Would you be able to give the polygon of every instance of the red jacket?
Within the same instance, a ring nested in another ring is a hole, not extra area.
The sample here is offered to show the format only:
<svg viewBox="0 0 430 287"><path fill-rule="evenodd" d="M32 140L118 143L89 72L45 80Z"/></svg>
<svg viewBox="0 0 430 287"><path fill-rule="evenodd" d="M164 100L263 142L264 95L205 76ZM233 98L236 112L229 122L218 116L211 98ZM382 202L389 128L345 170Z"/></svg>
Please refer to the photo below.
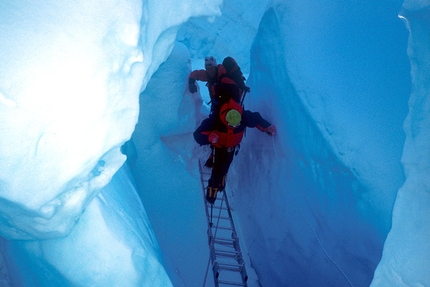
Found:
<svg viewBox="0 0 430 287"><path fill-rule="evenodd" d="M220 64L218 64L217 67L217 73L215 77L211 78L209 77L208 73L204 69L192 71L189 77L190 79L194 79L200 81L207 82L206 87L207 85L208 89L211 100L214 100L216 92L215 89L214 83L216 83L218 78L227 73L224 67Z"/></svg>
<svg viewBox="0 0 430 287"><path fill-rule="evenodd" d="M220 64L217 65L217 71L216 75L212 79L204 69L200 70L196 70L192 71L189 78L192 79L207 82L209 93L211 100L214 104L218 104L219 97L222 97L222 93L229 93L230 98L232 93L236 95L236 101L240 102L240 98L244 89L248 90L245 84L243 76L241 71L239 67L234 59L230 57L226 57L224 60L222 65ZM223 89L219 84L223 84L225 89L225 86L231 86L227 90ZM232 90L233 86L238 88Z"/></svg>
<svg viewBox="0 0 430 287"><path fill-rule="evenodd" d="M211 114L208 118L203 121L193 134L196 142L202 145L211 144L207 138L212 131L218 135L218 142L212 146L220 148L230 148L239 145L243 137L246 127L255 127L264 132L266 128L272 125L261 116L258 112L252 112L248 110L241 110L242 114L241 124L236 127L232 127L227 124L225 120L225 115L221 115ZM221 107L221 113L224 111ZM228 110L224 112L227 113Z"/></svg>

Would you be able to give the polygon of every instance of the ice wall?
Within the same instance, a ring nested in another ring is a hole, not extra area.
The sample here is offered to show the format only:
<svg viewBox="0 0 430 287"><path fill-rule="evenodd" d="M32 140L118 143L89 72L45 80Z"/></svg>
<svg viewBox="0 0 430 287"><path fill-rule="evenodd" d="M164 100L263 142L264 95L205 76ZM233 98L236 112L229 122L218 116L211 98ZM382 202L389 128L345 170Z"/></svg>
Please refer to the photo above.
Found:
<svg viewBox="0 0 430 287"><path fill-rule="evenodd" d="M144 66L146 71L141 91L144 90L153 73L157 70L160 64L164 62L171 51L178 31L181 25L192 17L197 17L205 20L203 21L213 20L215 16L220 16L220 5L224 2L221 0L195 0L181 1L177 0L168 2L152 0L144 3L143 8L143 14L141 22L142 30L142 43L145 54Z"/></svg>
<svg viewBox="0 0 430 287"><path fill-rule="evenodd" d="M162 64L150 81L145 91L140 95L141 109L137 126L132 138L137 150L137 159L132 171L135 178L139 194L146 208L160 244L166 268L175 286L202 286L209 257L207 244L206 223L196 162L190 160L193 154L193 150L196 146L192 136L195 127L206 114L202 114L201 108L202 100L197 94L190 94L186 87L187 79L190 72L189 54L185 46L177 43L166 62Z"/></svg>
<svg viewBox="0 0 430 287"><path fill-rule="evenodd" d="M407 100L409 93L409 68L405 52L407 34L397 15L402 1L361 2L324 0L320 1L276 1L260 2L259 7L264 10L252 9L248 1L235 1L224 6L224 16L211 23L203 23L195 19L181 29L178 39L190 49L192 58L198 58L210 54L217 56L219 62L226 55L234 56L246 72L250 63L251 78L248 82L253 93L247 95L246 106L261 113L278 126L279 134L273 141L258 132L248 131L238 156L234 161L228 180L228 190L233 193L235 210L240 215L245 235L244 241L250 250L254 267L259 274L262 283L272 285L316 286L338 284L342 286L368 286L382 251L382 242L391 225L391 213L396 194L404 179L403 170L400 161L404 138L402 124L407 112ZM273 8L262 20L248 64L245 39L254 38L257 23L267 8L267 4ZM175 143L175 152L181 149L181 144ZM201 62L192 68L201 68ZM247 22L248 14L252 20Z"/></svg>
<svg viewBox="0 0 430 287"><path fill-rule="evenodd" d="M126 159L119 149L131 135L138 116L138 96L144 75L143 52L140 40L142 5L140 1L97 1L68 1L60 3L55 1L3 1L0 5L0 19L2 51L0 55L0 104L1 114L0 129L3 136L0 145L0 235L8 240L2 239L2 286L94 286L98 284L114 286L125 284L132 286L155 283L169 286L170 280L162 267L157 244L148 225L143 208L135 196L136 190L122 174L123 184L113 182L100 196L100 191L108 184ZM126 230L132 234L122 234Z"/></svg>
<svg viewBox="0 0 430 287"><path fill-rule="evenodd" d="M273 141L258 133L248 132L229 177L229 190L233 190L239 214L254 267L263 285L322 286L368 286L373 278L373 272L381 256L383 239L390 226L392 205L398 188L403 180L400 158L403 139L402 129L403 113L394 115L393 110L403 110L407 100L407 69L395 71L404 76L405 87L394 96L390 93L378 94L370 79L363 77L351 84L349 77L368 72L380 74L379 67L365 61L370 58L383 63L381 51L374 50L370 39L363 39L369 46L355 47L370 23L383 27L391 26L389 22L398 20L395 13L378 23L373 19L384 19L379 8L363 23L359 22L361 10L351 2L339 6L331 1L324 1L315 5L307 5L303 2L277 3L266 13L260 24L251 55L251 71L249 83L252 90L246 101L247 108L259 111L278 127L279 133ZM386 127L386 131L375 136L374 129L381 126ZM393 109L374 109L387 104L386 98ZM402 68L402 63L395 61L389 65ZM396 85L397 78L393 77L388 82ZM388 137L392 140L391 145L386 145ZM357 118L366 118L360 124Z"/></svg>
<svg viewBox="0 0 430 287"><path fill-rule="evenodd" d="M405 170L406 180L398 192L393 213L393 225L385 243L382 259L376 270L374 279L371 286L430 286L430 275L428 271L430 264L430 246L429 242L430 234L430 225L429 221L430 215L430 145L429 141L430 133L430 86L429 82L430 72L430 42L428 37L430 30L430 1L405 1L400 16L404 20L410 34L409 38L408 53L411 61L413 90L409 102L409 113L405 121L404 127L406 134L406 139L402 159Z"/></svg>
<svg viewBox="0 0 430 287"><path fill-rule="evenodd" d="M354 1L339 2L331 0L325 0L314 4L309 1L295 1L287 5L281 13L284 15L285 54L288 59L289 74L296 89L326 139L341 161L353 171L369 189L368 202L377 213L384 233L389 231L391 219L391 212L397 191L404 181L403 171L400 160L404 139L402 125L407 113L407 105L410 83L408 60L405 53L407 33L397 15L402 1L387 1L359 3Z"/></svg>
<svg viewBox="0 0 430 287"><path fill-rule="evenodd" d="M117 8L117 1L87 3L81 2L70 2L60 3L53 1L35 2L27 1L21 2L7 1L1 3L1 38L2 46L0 76L0 106L2 118L0 129L3 135L0 147L0 162L1 178L0 182L1 234L10 239L39 239L66 235L86 206L102 187L106 185L125 160L125 156L121 154L120 147L131 135L138 115L137 96L143 75L142 62L143 58L139 40L141 6L139 1L129 1Z"/></svg>
<svg viewBox="0 0 430 287"><path fill-rule="evenodd" d="M144 209L138 196L127 166L123 166L115 175L108 185L90 202L74 227L66 237L60 237L42 240L1 240L1 251L4 258L3 266L7 266L7 271L0 286L39 286L43 287L64 286L172 286L169 278L162 263L158 244Z"/></svg>
<svg viewBox="0 0 430 287"><path fill-rule="evenodd" d="M187 22L183 24L178 32L177 40L187 46L190 52L191 59L204 59L205 56L211 55L215 57L220 61L228 55L234 57L237 62L241 64L241 69L245 74L249 74L250 62L250 47L257 31L262 16L269 6L270 0L260 0L251 2L244 0L236 0L234 1L224 1L221 11L223 15L210 21L200 17L191 19ZM192 69L203 68L203 63L199 62Z"/></svg>
<svg viewBox="0 0 430 287"><path fill-rule="evenodd" d="M212 16L219 15L220 1L177 1L166 6L162 1L113 1L3 1L0 5L0 41L2 46L0 76L0 131L3 136L0 145L0 235L8 240L2 240L2 252L6 255L0 268L5 276L11 278L11 284L37 285L50 284L61 286L92 285L114 286L171 285L158 256L159 251L146 217L136 215L144 212L143 208L130 202L127 194L133 197L136 192L125 177L106 187L127 158L121 151L121 146L130 139L136 123L139 110L138 95L145 87L150 77L171 51L178 26L190 17L199 15ZM129 236L125 236L130 225L137 225Z"/></svg>
<svg viewBox="0 0 430 287"><path fill-rule="evenodd" d="M262 20L253 48L250 81L252 93L246 100L247 108L261 113L271 122L277 125L279 132L276 138L270 138L264 134L248 131L234 164L234 168L229 175L229 190L234 190L237 213L241 221L250 255L261 284L271 286L350 286L366 286L371 282L372 272L379 259L382 242L375 227L364 218L373 211L361 197L367 190L353 172L339 160L337 154L326 140L310 112L306 103L296 90L289 73L288 56L285 51L287 45L284 24L286 20L285 6L279 5L268 11ZM365 209L368 214L364 215L360 208Z"/></svg>

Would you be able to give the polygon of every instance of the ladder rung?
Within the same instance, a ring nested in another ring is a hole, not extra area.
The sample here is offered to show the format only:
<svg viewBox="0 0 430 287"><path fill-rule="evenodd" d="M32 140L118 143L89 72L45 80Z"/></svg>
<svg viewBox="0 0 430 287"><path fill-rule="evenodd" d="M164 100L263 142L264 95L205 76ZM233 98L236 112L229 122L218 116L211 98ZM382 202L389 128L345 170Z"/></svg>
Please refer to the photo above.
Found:
<svg viewBox="0 0 430 287"><path fill-rule="evenodd" d="M218 256L228 257L235 258L235 259L241 257L241 256L240 252L236 251L233 251L215 250L215 255Z"/></svg>
<svg viewBox="0 0 430 287"><path fill-rule="evenodd" d="M248 278L244 264L239 265L241 266L236 266L227 264L223 264L218 262L216 262L216 270L218 283L228 284L228 282L231 284L244 284L242 285L237 285L240 286L246 286L246 281L247 283ZM237 283L229 281L223 281L218 279L219 276L223 273L222 271L234 272L241 276L242 283Z"/></svg>
<svg viewBox="0 0 430 287"><path fill-rule="evenodd" d="M236 272L241 272L243 265L239 265L227 264L218 262L219 271L220 270L226 270Z"/></svg>
<svg viewBox="0 0 430 287"><path fill-rule="evenodd" d="M215 240L223 241L232 242L236 242L238 238L228 237L229 238L223 237L217 237L219 236L215 237Z"/></svg>
<svg viewBox="0 0 430 287"><path fill-rule="evenodd" d="M231 218L230 217L220 216L219 217L215 216L213 217L213 221L217 220L218 218L223 220L227 220L231 221Z"/></svg>
<svg viewBox="0 0 430 287"><path fill-rule="evenodd" d="M233 231L233 228L231 227L220 226L216 227L217 226L212 226L212 228L217 229L226 230Z"/></svg>
<svg viewBox="0 0 430 287"><path fill-rule="evenodd" d="M235 258L238 259L240 258L241 259L242 257L240 252L234 249L213 249L214 254L215 256L219 254L220 255L225 254L226 258L228 254L234 255ZM232 257L234 257L233 256L229 256Z"/></svg>
<svg viewBox="0 0 430 287"><path fill-rule="evenodd" d="M235 239L227 238L223 238L217 237L215 238L214 239L214 243L223 244L233 244L235 243Z"/></svg>
<svg viewBox="0 0 430 287"><path fill-rule="evenodd" d="M209 228L207 229L210 249L210 254L213 264L212 268L214 275L216 286L247 286L248 277L239 244L239 239L237 236L229 205L227 194L225 191L219 193L218 197L213 206L204 199ZM200 177L203 189L203 197L205 198L207 190L207 185L209 181L211 174L208 170L203 167L204 162L199 161ZM217 211L212 213L209 209L216 209ZM221 226L214 226L215 223ZM228 222L221 221L226 219ZM225 275L222 271L226 271Z"/></svg>
<svg viewBox="0 0 430 287"><path fill-rule="evenodd" d="M235 241L234 237L221 237L227 235L228 231L232 231L231 230L230 228L224 228L224 230L222 231L217 232L219 233L213 232L208 232L208 234L210 233L215 240L219 239L221 241ZM225 231L226 229L227 231L227 232ZM210 230L209 228L208 230Z"/></svg>
<svg viewBox="0 0 430 287"><path fill-rule="evenodd" d="M225 246L223 247L230 248L236 250L236 249L233 243L229 243L217 242L213 242L216 244L220 246ZM214 247L214 249L218 249L216 248Z"/></svg>
<svg viewBox="0 0 430 287"><path fill-rule="evenodd" d="M228 208L224 206L223 207L216 205L214 205L214 209L216 209L221 210L219 209L224 210L228 210Z"/></svg>
<svg viewBox="0 0 430 287"><path fill-rule="evenodd" d="M246 283L240 283L228 281L218 280L218 284L228 285L233 286L247 286Z"/></svg>

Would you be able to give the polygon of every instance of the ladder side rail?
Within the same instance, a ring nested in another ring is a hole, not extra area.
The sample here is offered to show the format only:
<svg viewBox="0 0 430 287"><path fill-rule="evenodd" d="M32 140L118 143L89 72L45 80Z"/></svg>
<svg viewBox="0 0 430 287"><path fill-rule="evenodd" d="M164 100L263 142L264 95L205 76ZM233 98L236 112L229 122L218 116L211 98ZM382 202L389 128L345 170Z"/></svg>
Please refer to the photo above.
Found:
<svg viewBox="0 0 430 287"><path fill-rule="evenodd" d="M243 282L246 282L248 279L243 257L242 256L242 252L239 243L239 238L238 238L231 211L230 206L227 195L225 190L223 194L227 209L233 231L232 237L233 237L235 244L234 243L236 251L237 249L238 255L238 263L242 265L241 274L241 275Z"/></svg>
<svg viewBox="0 0 430 287"><path fill-rule="evenodd" d="M228 215L230 219L231 224L233 231L232 237L236 242L235 246L236 244L237 251L241 253L239 242L239 239L237 235L236 229L234 223L233 218L227 196L225 190L223 194L227 209Z"/></svg>
<svg viewBox="0 0 430 287"><path fill-rule="evenodd" d="M205 207L205 211L207 220L208 228L207 230L209 247L210 255L210 259L212 263L212 268L215 287L219 287L218 281L219 273L219 269L218 264L216 260L215 248L214 243L214 234L212 233L211 220L209 212L209 205L207 201L206 202L205 186L205 182L207 182L208 181L204 179L204 173L202 167L201 161L199 159L199 166L200 178L202 186L203 204L204 202Z"/></svg>
<svg viewBox="0 0 430 287"><path fill-rule="evenodd" d="M210 258L212 262L212 268L214 279L215 287L219 287L219 284L226 284L232 286L247 286L247 282L248 276L247 276L244 262L240 248L237 234L227 196L224 190L220 205L215 205L211 206L206 199L206 190L205 186L208 180L204 178L204 175L209 175L209 173L204 173L201 161L199 159L199 164L200 178L202 186L203 199L205 206L205 210L208 226L208 241L210 249ZM219 280L220 272L224 269L239 273L242 279L242 283L238 283L230 281ZM224 227L219 229L230 230L232 239L227 239L227 241L223 238L218 238L222 241L220 242L217 237L218 226L221 219L230 222L230 227ZM234 257L237 263L228 267L230 265L219 262L217 256L226 257L230 257L235 253ZM223 250L217 251L216 244L220 244L234 249L235 252ZM216 214L212 214L212 219L209 211L210 207L217 209ZM214 227L212 222L216 218L217 223ZM225 201L225 207L222 205ZM213 232L212 228L216 230Z"/></svg>
<svg viewBox="0 0 430 287"><path fill-rule="evenodd" d="M208 223L209 226L210 222L210 217L208 208L208 204L205 197L205 187L204 189L205 184L204 184L206 180L203 177L203 171L200 160L199 163L199 167L201 183L203 188L202 187L203 193L203 201L205 205L205 210Z"/></svg>

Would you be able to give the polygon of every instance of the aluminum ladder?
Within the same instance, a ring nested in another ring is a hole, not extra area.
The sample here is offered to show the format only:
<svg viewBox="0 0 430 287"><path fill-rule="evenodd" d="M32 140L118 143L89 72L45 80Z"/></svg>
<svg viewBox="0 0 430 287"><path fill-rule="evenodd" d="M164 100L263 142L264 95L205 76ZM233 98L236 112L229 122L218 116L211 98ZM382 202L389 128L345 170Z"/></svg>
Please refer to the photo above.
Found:
<svg viewBox="0 0 430 287"><path fill-rule="evenodd" d="M233 220L227 196L225 191L217 193L217 198L213 205L206 201L206 188L211 174L211 170L205 166L200 160L199 165L203 194L203 198L206 212L208 227L208 240L210 251L210 257L212 264L213 275L215 283L215 287L224 286L247 286L247 282L248 278L237 234Z"/></svg>

